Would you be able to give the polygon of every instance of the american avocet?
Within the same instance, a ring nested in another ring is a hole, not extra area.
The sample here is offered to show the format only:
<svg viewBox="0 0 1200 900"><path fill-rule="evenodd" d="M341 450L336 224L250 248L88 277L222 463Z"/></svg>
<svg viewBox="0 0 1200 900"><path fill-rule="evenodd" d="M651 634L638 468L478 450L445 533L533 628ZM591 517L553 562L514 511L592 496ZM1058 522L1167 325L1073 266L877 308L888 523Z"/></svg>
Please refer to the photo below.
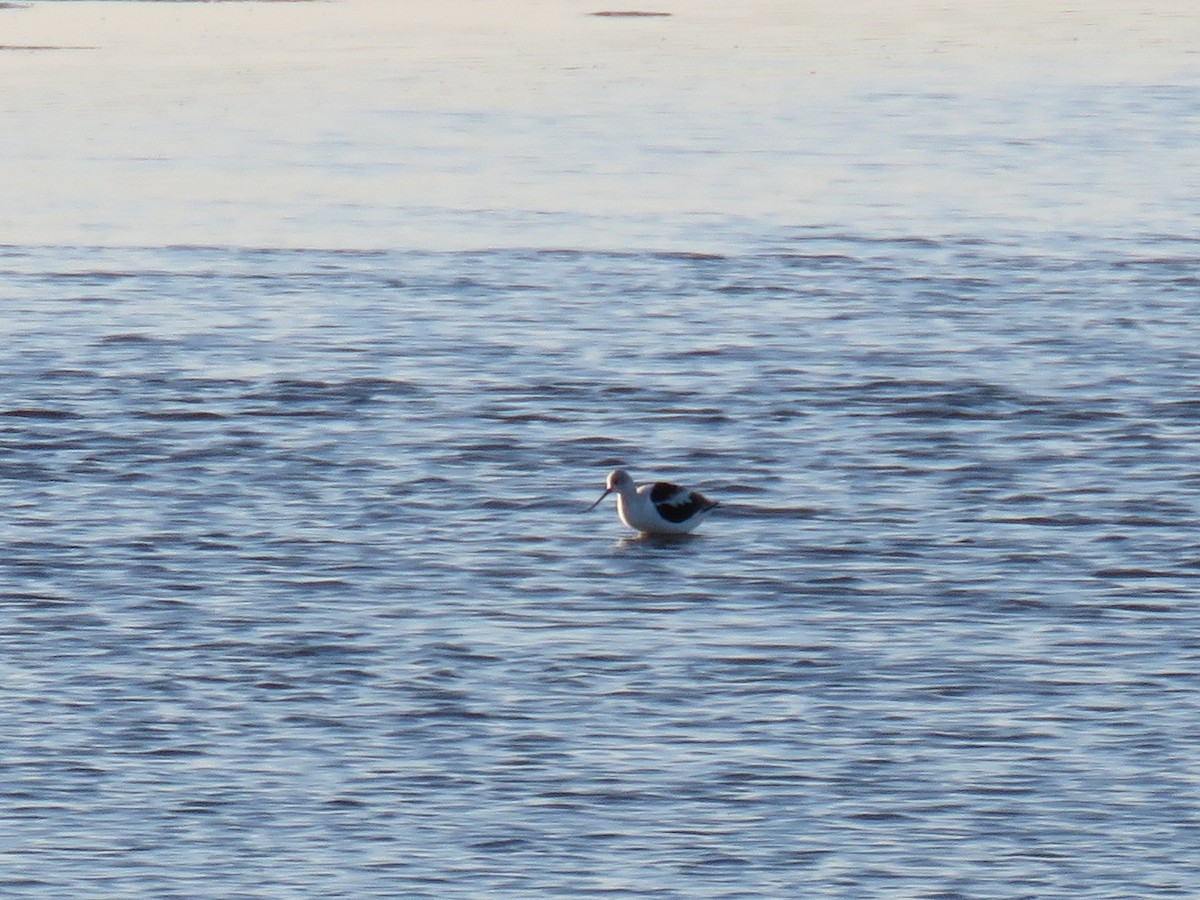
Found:
<svg viewBox="0 0 1200 900"><path fill-rule="evenodd" d="M593 509L612 492L616 491L618 516L624 524L640 532L650 534L685 534L696 528L719 504L694 491L666 482L636 485L628 473L619 469L608 474L605 493L587 509Z"/></svg>

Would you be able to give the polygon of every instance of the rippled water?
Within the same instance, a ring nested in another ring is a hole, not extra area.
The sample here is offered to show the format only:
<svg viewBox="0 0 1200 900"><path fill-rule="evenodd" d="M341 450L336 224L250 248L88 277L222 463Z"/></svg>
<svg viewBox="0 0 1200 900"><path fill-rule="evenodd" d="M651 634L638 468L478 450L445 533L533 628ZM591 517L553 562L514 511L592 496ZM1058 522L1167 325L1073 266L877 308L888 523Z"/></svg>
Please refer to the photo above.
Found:
<svg viewBox="0 0 1200 900"><path fill-rule="evenodd" d="M402 253L7 248L2 257L10 348L3 366L4 584L6 889L188 895L198 883L231 894L677 893L691 895L1185 896L1197 891L1197 486L1196 243L1178 240L1049 255L976 241L876 240L803 230L749 255L548 252ZM616 464L698 485L727 504L696 536L679 542L627 539L612 512L581 514Z"/></svg>
<svg viewBox="0 0 1200 900"><path fill-rule="evenodd" d="M528 896L1127 898L1200 896L1200 509L1200 259L1195 66L1168 37L1195 27L1160 4L1124 22L1138 52L1104 53L1102 23L1037 7L1028 46L1104 65L1011 90L954 81L955 65L1025 32L1006 19L986 34L907 25L819 18L797 31L788 8L762 3L726 22L710 2L652 23L559 15L405 30L369 4L52 4L2 11L5 25L72 22L74 30L4 38L0 100L14 177L0 181L0 485L0 894L7 896L435 897ZM584 515L613 467L695 486L723 504L694 536L673 541L632 538L607 504ZM190 24L140 46L130 21ZM349 17L330 50L306 42Z"/></svg>

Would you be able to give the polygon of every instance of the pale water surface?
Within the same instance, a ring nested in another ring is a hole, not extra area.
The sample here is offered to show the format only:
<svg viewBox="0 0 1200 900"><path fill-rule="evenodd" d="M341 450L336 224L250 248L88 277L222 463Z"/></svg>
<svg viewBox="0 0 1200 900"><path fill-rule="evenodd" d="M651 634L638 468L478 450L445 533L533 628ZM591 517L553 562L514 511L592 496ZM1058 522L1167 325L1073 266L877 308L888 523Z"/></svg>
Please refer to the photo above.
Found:
<svg viewBox="0 0 1200 900"><path fill-rule="evenodd" d="M1133 898L1200 896L1200 541L1197 537L1200 434L1200 62L1197 18L1186 4L1098 4L1089 11L1043 4L663 4L670 18L593 18L586 3L354 3L44 3L0 11L0 39L1 49L0 316L0 474L6 506L0 525L0 894L17 897L428 897L527 896ZM630 539L610 507L583 515L615 465L697 486L725 504L692 539Z"/></svg>

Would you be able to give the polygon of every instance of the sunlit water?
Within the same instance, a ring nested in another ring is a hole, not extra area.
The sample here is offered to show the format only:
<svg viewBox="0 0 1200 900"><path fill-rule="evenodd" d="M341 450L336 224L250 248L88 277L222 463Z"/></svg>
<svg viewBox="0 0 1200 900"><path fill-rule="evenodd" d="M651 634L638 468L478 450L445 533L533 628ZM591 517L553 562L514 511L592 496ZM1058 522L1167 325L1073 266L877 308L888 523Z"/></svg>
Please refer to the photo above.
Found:
<svg viewBox="0 0 1200 900"><path fill-rule="evenodd" d="M293 157L257 193L237 158L184 152L200 121L100 106L165 154L156 164L78 148L53 160L40 188L57 205L37 207L33 188L8 188L31 227L26 241L10 221L0 253L0 472L5 496L0 563L0 891L7 896L206 896L1191 897L1200 895L1200 540L1197 536L1200 434L1200 206L1193 195L1200 113L1194 82L1132 79L1124 67L1118 83L1063 83L1022 93L877 87L786 107L756 135L729 85L707 99L657 85L659 99L694 99L683 119L654 119L652 105L582 107L572 129L550 116L348 108L334 118L362 125L311 164L309 196L271 188L303 183ZM584 515L616 465L695 486L724 504L694 537L633 539L607 504ZM160 182L168 198L111 196L83 178L76 199L51 176L120 170ZM322 71L346 98L362 74L353 54ZM527 205L510 177L535 169L558 159ZM671 28L684 19L600 23L578 14L569 27ZM32 168L42 136L24 131L13 159ZM489 189L477 204L457 202L458 176ZM61 115L4 99L30 125ZM406 165L448 181L411 185L393 170ZM297 4L275 4L277 24L312 14ZM326 195L330 182L362 192L342 206ZM638 137L608 149L623 123L638 122ZM186 177L209 166L217 194ZM233 128L233 142L272 142ZM397 158L376 155L394 134Z"/></svg>

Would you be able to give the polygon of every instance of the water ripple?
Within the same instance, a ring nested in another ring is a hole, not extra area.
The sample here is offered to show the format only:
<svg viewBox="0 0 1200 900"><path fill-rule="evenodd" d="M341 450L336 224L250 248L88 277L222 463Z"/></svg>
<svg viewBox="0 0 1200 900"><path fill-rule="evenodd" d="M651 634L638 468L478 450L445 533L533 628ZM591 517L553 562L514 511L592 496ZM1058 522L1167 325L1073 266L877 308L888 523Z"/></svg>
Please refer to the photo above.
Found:
<svg viewBox="0 0 1200 900"><path fill-rule="evenodd" d="M230 895L322 892L342 895L594 894L815 895L1162 896L1195 894L1194 717L1199 656L1191 645L1200 559L1196 517L1194 303L1179 288L1195 249L1139 246L1070 260L978 240L885 240L807 231L752 254L511 251L436 254L252 251L181 247L158 250L5 249L6 269L19 274L0 421L0 475L9 499L0 564L5 591L3 891L185 894L200 883ZM690 483L721 499L724 507L689 541L627 537L609 507L582 515L615 466Z"/></svg>

